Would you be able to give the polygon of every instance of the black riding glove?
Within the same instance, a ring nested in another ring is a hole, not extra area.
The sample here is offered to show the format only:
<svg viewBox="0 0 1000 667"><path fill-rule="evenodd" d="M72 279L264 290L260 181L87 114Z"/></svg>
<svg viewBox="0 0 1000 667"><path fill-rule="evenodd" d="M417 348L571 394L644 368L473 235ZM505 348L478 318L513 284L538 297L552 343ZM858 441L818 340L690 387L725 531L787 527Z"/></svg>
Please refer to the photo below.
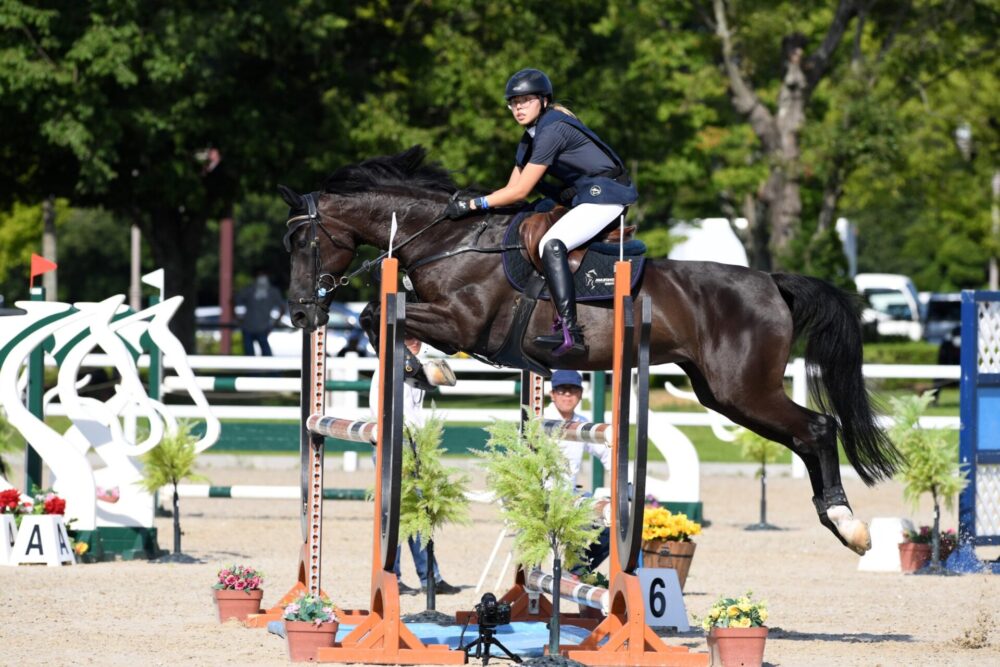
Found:
<svg viewBox="0 0 1000 667"><path fill-rule="evenodd" d="M474 213L470 206L470 200L459 199L458 193L455 193L450 200L443 214L446 217L453 220L458 220Z"/></svg>

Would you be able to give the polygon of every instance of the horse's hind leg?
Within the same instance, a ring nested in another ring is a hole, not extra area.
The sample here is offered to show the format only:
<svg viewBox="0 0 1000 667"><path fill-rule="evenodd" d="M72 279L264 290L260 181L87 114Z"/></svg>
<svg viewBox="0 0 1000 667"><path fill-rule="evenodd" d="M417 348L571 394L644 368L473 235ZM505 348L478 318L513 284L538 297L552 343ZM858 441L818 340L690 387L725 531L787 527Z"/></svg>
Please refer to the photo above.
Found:
<svg viewBox="0 0 1000 667"><path fill-rule="evenodd" d="M752 387L739 381L739 377L731 374L713 389L697 368L685 367L694 388L703 404L762 436L786 446L799 456L806 466L813 492L813 501L820 520L844 545L862 555L870 548L870 538L867 524L854 518L841 482L836 437L836 424L831 417L817 413L795 403L787 396L781 383L769 389L761 389L758 379ZM724 385L728 390L723 393L718 385Z"/></svg>

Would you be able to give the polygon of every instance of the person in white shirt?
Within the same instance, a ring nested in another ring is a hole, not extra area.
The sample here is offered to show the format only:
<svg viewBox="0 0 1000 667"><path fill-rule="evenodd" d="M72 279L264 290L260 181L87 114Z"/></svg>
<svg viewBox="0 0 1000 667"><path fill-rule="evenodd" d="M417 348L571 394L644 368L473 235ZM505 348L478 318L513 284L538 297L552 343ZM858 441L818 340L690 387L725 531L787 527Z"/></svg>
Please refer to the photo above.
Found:
<svg viewBox="0 0 1000 667"><path fill-rule="evenodd" d="M404 381L403 394L404 439L408 429L422 427L425 420L423 405L426 392L408 381ZM421 583L421 590L426 591L427 581L427 564L428 559L426 549L422 549L419 538L411 537L408 541L409 549L413 558L416 571ZM379 381L378 368L372 378L369 396L369 409L373 418L378 419ZM447 595L459 593L461 589L448 583L441 577L437 562L435 562L435 593ZM415 588L405 585L401 579L401 544L397 549L395 572L399 579L398 586L400 595L416 595L419 591ZM409 352L415 356L421 351L422 342L406 334L404 343Z"/></svg>
<svg viewBox="0 0 1000 667"><path fill-rule="evenodd" d="M582 399L583 389L580 372L569 370L555 370L551 378L550 403L544 411L544 416L549 419L561 419L568 422L583 422L588 420L575 411ZM568 463L568 472L576 487L582 489L578 479L584 453L589 452L595 460L599 460L606 470L610 473L611 461L611 451L608 445L561 440L559 445ZM610 549L610 530L605 527L601 532L597 540L585 552L587 562L579 564L571 570L573 574L582 574L594 570L608 557Z"/></svg>

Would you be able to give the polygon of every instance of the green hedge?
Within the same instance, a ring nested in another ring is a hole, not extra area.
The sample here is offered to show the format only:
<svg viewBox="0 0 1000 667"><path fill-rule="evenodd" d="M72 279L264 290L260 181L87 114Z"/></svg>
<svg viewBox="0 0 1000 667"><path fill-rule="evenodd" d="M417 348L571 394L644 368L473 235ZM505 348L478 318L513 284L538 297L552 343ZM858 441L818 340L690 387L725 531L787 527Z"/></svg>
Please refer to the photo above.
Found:
<svg viewBox="0 0 1000 667"><path fill-rule="evenodd" d="M864 346L863 363L874 364L936 364L938 356L938 346L930 343L920 341L916 342L908 341L893 343L869 343Z"/></svg>

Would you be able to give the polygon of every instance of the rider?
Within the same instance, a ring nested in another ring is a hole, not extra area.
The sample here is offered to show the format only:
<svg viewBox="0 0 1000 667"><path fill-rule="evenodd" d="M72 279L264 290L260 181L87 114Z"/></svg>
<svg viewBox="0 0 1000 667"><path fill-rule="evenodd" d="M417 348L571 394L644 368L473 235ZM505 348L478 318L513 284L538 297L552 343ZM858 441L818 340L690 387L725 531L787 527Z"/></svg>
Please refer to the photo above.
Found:
<svg viewBox="0 0 1000 667"><path fill-rule="evenodd" d="M554 335L537 337L534 343L555 348L553 355L585 351L583 333L577 321L573 280L568 261L568 252L590 240L637 200L638 195L621 160L610 147L563 106L553 103L553 87L547 75L536 69L523 69L512 76L506 86L505 97L517 123L527 129L517 148L514 167L507 185L484 197L461 201L453 197L444 214L457 220L477 210L510 205L525 199L536 188L544 194L551 195L571 208L542 238L538 247L549 292L558 313ZM561 187L539 182L548 172L561 182Z"/></svg>

